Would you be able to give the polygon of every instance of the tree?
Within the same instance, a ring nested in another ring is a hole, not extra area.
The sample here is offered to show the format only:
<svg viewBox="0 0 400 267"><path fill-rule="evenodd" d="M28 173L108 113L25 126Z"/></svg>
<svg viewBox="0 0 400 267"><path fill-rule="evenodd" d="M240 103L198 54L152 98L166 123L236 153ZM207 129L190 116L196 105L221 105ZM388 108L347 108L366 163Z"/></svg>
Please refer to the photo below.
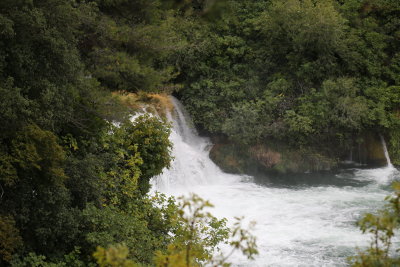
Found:
<svg viewBox="0 0 400 267"><path fill-rule="evenodd" d="M155 117L150 117L148 114L143 116L139 116L132 124L125 125L127 126L128 142L131 144L137 144L138 152L144 163L140 166L141 174L138 182L139 188L142 194L146 194L150 187L150 178L162 173L163 168L169 168L171 160L170 152L172 147L172 144L169 139L170 130L170 126Z"/></svg>
<svg viewBox="0 0 400 267"><path fill-rule="evenodd" d="M345 27L345 20L335 8L333 1L314 1L308 0L304 1L294 0L284 2L280 1L273 1L263 13L255 22L255 27L259 30L262 44L259 49L263 60L263 66L265 75L270 75L274 73L281 73L290 77L295 83L295 88L292 88L294 94L300 94L305 92L308 87L317 85L325 78L339 73L340 56L343 51L343 42Z"/></svg>
<svg viewBox="0 0 400 267"><path fill-rule="evenodd" d="M188 267L201 266L205 264L213 266L230 266L229 258L233 252L239 250L251 260L258 252L256 248L255 237L247 230L241 228L240 221L236 222L232 230L227 228L225 219L219 220L205 210L213 206L207 201L205 201L196 195L192 195L188 198L180 197L178 206L170 204L164 207L164 215L168 215L166 221L171 228L169 230L170 236L167 240L166 247L160 247L153 255L154 262L150 263L160 266ZM137 251L131 247L131 242L126 243L121 241L105 248L99 245L93 255L100 266L124 266L128 267L139 266L145 262L137 260ZM218 245L229 241L232 250L226 254L219 253L215 255ZM165 201L165 199L162 195L158 200ZM125 224L119 220L119 224ZM140 250L144 248L136 248L136 250ZM131 225L132 229L137 228ZM122 229L118 225L117 229ZM106 224L114 227L112 224ZM127 238L133 238L131 235ZM138 255L144 255L142 252Z"/></svg>
<svg viewBox="0 0 400 267"><path fill-rule="evenodd" d="M15 220L10 216L0 215L0 263L9 262L12 258L12 256L17 249L22 246L22 240L20 236L19 231L15 225Z"/></svg>
<svg viewBox="0 0 400 267"><path fill-rule="evenodd" d="M176 225L174 232L175 236L172 242L168 245L168 249L165 252L157 251L155 260L157 266L177 266L188 267L201 266L208 263L212 266L231 266L228 262L229 257L234 251L239 250L251 260L258 252L256 247L255 238L248 231L241 228L239 222L235 224L235 227L231 230L227 228L225 219L219 220L204 209L212 207L211 203L205 201L193 193L189 198L180 197L179 210L175 220ZM230 237L229 243L232 248L231 252L225 255L224 254L214 255L215 251L218 250L218 245L224 242L227 242Z"/></svg>
<svg viewBox="0 0 400 267"><path fill-rule="evenodd" d="M392 186L394 191L393 195L390 195L386 198L387 204L383 209L378 211L377 214L373 214L367 213L359 222L361 232L370 234L372 238L369 248L363 251L359 251L358 255L350 258L350 262L354 267L371 266L396 266L400 264L400 258L396 253L392 254L393 251L398 251L397 244L393 241L400 222L400 182L394 182Z"/></svg>

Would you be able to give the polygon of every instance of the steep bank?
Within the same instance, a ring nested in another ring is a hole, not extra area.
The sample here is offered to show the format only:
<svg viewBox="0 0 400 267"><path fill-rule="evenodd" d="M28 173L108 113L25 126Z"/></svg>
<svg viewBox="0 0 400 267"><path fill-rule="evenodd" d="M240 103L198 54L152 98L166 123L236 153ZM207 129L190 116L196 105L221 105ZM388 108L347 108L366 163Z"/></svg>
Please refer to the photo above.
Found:
<svg viewBox="0 0 400 267"><path fill-rule="evenodd" d="M280 149L276 147L272 148L263 144L247 147L240 146L230 142L225 143L218 143L214 145L210 152L211 159L225 171L230 173L249 174L253 175L264 174L278 173L282 174L287 173L297 173L312 172L335 169L338 165L338 161L334 159L325 156L311 149L302 149L296 150L281 146Z"/></svg>
<svg viewBox="0 0 400 267"><path fill-rule="evenodd" d="M333 170L342 167L364 166L365 167L383 167L387 165L387 160L385 156L384 147L380 135L375 133L366 133L359 137L357 141L351 148L344 151L336 151L333 147L328 154L329 149L320 150L310 147L295 149L283 144L261 144L250 146L239 145L220 137L216 138L212 138L214 144L210 151L210 158L226 172L240 174L261 175L295 173L303 173Z"/></svg>

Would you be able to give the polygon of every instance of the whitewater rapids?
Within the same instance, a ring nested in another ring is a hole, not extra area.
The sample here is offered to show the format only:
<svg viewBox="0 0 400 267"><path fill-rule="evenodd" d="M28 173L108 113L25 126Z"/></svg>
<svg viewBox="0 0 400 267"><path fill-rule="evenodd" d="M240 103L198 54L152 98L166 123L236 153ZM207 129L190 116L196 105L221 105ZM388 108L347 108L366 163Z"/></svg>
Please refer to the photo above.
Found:
<svg viewBox="0 0 400 267"><path fill-rule="evenodd" d="M391 181L399 174L391 164L384 168L372 169L354 169L331 175L322 182L316 176L305 183L281 182L264 184L256 183L252 177L228 174L221 171L209 158L210 143L208 139L199 137L182 106L176 99L172 99L175 106L174 114L168 114L173 127L170 139L174 145L172 153L174 158L171 168L152 180L153 190L175 196L187 195L192 192L213 203L215 207L211 212L219 218L224 217L231 221L235 217L245 216L245 222L256 221L253 233L257 238L259 254L254 261L250 261L236 253L230 260L236 266L345 266L347 257L356 254L356 247L364 248L369 242L369 237L361 233L355 222L364 214L382 207L384 198L389 194Z"/></svg>

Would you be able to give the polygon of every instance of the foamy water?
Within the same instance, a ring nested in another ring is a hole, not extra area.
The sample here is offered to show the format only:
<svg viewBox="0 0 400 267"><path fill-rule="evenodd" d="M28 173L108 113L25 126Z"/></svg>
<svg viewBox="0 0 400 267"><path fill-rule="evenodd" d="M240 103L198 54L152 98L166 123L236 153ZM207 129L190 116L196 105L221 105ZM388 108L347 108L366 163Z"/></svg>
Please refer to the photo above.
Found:
<svg viewBox="0 0 400 267"><path fill-rule="evenodd" d="M398 174L396 169L391 166L375 169L355 169L334 175L326 183L286 184L284 180L277 184L264 185L255 183L251 177L227 174L221 171L210 159L208 155L210 144L207 139L199 137L188 121L188 117L179 102L173 99L177 112L168 118L173 122L173 129L170 138L174 145L173 151L174 161L170 169L152 180L153 189L174 196L187 195L192 192L212 202L215 207L211 212L218 217L226 217L231 223L234 217L244 216L246 222L255 221L256 225L253 232L257 239L259 254L253 262L237 254L233 255L232 262L237 266L346 266L346 257L356 254L356 247L365 247L369 241L369 236L362 235L355 222L366 212L373 211L382 206L385 196L389 194L389 184ZM313 177L317 182L319 177Z"/></svg>

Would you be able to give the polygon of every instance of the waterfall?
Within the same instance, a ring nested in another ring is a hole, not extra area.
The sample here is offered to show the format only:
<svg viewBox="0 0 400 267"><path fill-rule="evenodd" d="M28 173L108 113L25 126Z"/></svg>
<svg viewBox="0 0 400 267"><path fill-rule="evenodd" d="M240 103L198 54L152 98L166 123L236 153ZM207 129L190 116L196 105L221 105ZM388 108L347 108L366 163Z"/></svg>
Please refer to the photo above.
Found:
<svg viewBox="0 0 400 267"><path fill-rule="evenodd" d="M169 169L165 169L162 174L153 179L153 189L165 192L174 192L177 190L187 191L198 185L208 185L228 182L237 179L238 176L230 175L222 172L219 167L214 164L209 157L209 150L212 146L208 138L204 138L199 136L190 119L180 102L172 96L171 100L174 105L174 111L167 113L167 118L172 124L172 130L170 136L170 140L173 144L172 155L174 159Z"/></svg>
<svg viewBox="0 0 400 267"><path fill-rule="evenodd" d="M392 168L394 168L391 162L389 154L387 148L385 140L382 134L380 134L380 137L384 153L387 163L387 167Z"/></svg>
<svg viewBox="0 0 400 267"><path fill-rule="evenodd" d="M369 237L361 234L355 223L363 213L374 211L382 205L384 197L388 194L387 186L398 174L392 167L383 138L382 142L388 162L388 167L373 169L352 169L338 174L332 173L327 179L321 176L306 184L292 184L291 180L298 180L295 176L287 178L279 177L279 183L257 184L247 176L226 174L209 159L209 150L212 144L208 139L199 136L186 112L178 100L172 98L175 109L166 115L172 125L170 139L173 144L172 155L174 159L169 169L165 169L162 174L152 179L152 191L159 191L168 195L179 196L194 193L214 204L215 208L209 211L215 216L228 219L228 225L234 222L234 218L244 216L245 222L256 221L256 227L253 232L256 237L260 254L254 261L250 261L235 252L229 259L233 266L251 267L278 266L348 266L347 257L356 254L356 247L368 247Z"/></svg>

